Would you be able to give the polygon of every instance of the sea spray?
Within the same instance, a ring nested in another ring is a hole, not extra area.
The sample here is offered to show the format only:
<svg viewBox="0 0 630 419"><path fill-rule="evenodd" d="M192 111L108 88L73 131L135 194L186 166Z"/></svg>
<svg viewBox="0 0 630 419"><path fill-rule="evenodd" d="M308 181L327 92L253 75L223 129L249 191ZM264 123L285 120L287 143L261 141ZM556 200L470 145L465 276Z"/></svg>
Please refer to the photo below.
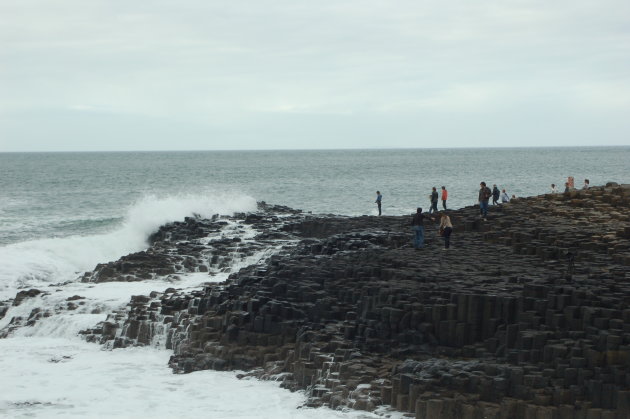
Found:
<svg viewBox="0 0 630 419"><path fill-rule="evenodd" d="M96 264L113 260L121 256L147 248L147 237L165 223L182 220L187 216L197 215L208 218L215 214L230 215L236 212L252 211L256 208L256 201L250 196L222 194L211 196L199 196L187 195L162 197L145 196L130 207L122 222L110 232L104 234L43 239L13 244L0 248L0 293L0 300L12 298L19 289L44 286L54 283L73 281L83 272L93 269Z"/></svg>

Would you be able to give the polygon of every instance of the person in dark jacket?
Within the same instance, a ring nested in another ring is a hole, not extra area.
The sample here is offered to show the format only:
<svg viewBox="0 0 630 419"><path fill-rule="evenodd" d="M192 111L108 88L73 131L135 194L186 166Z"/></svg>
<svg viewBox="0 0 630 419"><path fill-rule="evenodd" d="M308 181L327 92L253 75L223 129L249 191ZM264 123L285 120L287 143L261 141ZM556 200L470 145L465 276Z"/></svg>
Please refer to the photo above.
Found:
<svg viewBox="0 0 630 419"><path fill-rule="evenodd" d="M382 194L379 192L381 191L376 191L377 197L375 202L377 205L379 214L377 215L381 216L382 214L381 210L382 204Z"/></svg>
<svg viewBox="0 0 630 419"><path fill-rule="evenodd" d="M498 189L496 183L494 186L493 184L492 195L492 204L494 205L498 204L500 196L500 190Z"/></svg>
<svg viewBox="0 0 630 419"><path fill-rule="evenodd" d="M414 215L412 219L411 224L414 234L413 242L414 248L419 249L423 248L424 244L424 220L425 216L422 213L422 208L417 208L417 212Z"/></svg>
<svg viewBox="0 0 630 419"><path fill-rule="evenodd" d="M487 216L489 199L492 195L492 192L489 187L487 187L485 182L480 182L480 188L478 197L480 208L480 213L482 218L486 221Z"/></svg>
<svg viewBox="0 0 630 419"><path fill-rule="evenodd" d="M429 212L429 214L433 213L438 211L437 205L438 203L438 193L435 186L434 188L433 186L432 191L430 197L431 204Z"/></svg>

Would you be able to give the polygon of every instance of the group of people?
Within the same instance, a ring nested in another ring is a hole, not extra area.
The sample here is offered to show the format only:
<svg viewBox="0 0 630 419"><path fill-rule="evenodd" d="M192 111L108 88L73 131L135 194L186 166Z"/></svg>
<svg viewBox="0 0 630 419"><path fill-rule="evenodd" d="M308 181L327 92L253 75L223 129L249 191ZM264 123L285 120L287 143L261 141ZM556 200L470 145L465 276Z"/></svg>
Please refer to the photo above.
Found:
<svg viewBox="0 0 630 419"><path fill-rule="evenodd" d="M441 193L438 193L437 187L433 187L430 196L430 207L428 212L428 216L424 214L422 208L417 208L417 212L413 216L411 223L414 233L413 242L414 248L419 249L424 248L425 234L424 219L436 220L429 215L438 212L438 202L441 197L443 210L447 210L447 206L448 192L445 186L441 186ZM505 189L500 190L495 183L491 190L485 182L481 182L478 195L478 199L481 218L486 222L490 199L492 199L492 205L508 202L517 197L514 195L510 198ZM448 215L443 212L440 216L439 234L444 238L444 250L450 249L450 239L453 229L452 221ZM375 202L378 208L378 216L382 215L382 201L383 197L380 191L376 191L377 198ZM567 193L574 189L574 177L568 177L564 192ZM585 179L582 189L585 190L590 187L589 179ZM551 184L551 193L559 193L555 184Z"/></svg>
<svg viewBox="0 0 630 419"><path fill-rule="evenodd" d="M481 182L478 197L481 217L486 221L490 199L492 199L492 204L497 205L499 200L503 203L509 202L511 199L504 188L501 192L495 183L491 190L485 182ZM422 212L422 208L418 208L412 219L411 224L414 230L414 248L421 249L424 245L424 218L430 218L433 222L435 219L431 217L426 217ZM452 221L446 213L441 213L440 220L439 233L444 239L444 250L450 249L450 239L453 229ZM429 214L431 214L438 211L437 205L439 196L436 187L433 187L430 196L431 204ZM441 196L443 209L447 210L446 202L448 198L448 192L444 185L441 188ZM377 201L379 204L379 216L380 214L380 203L382 196L377 192L378 197ZM516 198L513 194L512 198Z"/></svg>
<svg viewBox="0 0 630 419"><path fill-rule="evenodd" d="M575 181L573 176L568 176L566 183L565 181L565 186L564 193L568 193L572 190L575 190ZM586 190L590 188L590 183L589 179L584 179L584 183L582 187L582 190ZM557 193L559 192L555 184L551 184L551 193Z"/></svg>
<svg viewBox="0 0 630 419"><path fill-rule="evenodd" d="M480 188L478 198L480 209L480 216L486 221L490 198L492 198L492 205L497 205L501 200L501 203L506 203L513 199L517 197L513 194L511 199L504 188L501 192L495 183L491 189L487 186L485 182L480 182Z"/></svg>
<svg viewBox="0 0 630 419"><path fill-rule="evenodd" d="M431 204L430 206L429 213L430 214L438 211L438 207L437 209L439 195L437 191L436 187L433 187L430 196L429 196ZM446 204L448 197L448 192L444 185L441 188L441 197L443 209L446 210L447 208Z"/></svg>
<svg viewBox="0 0 630 419"><path fill-rule="evenodd" d="M411 224L414 231L414 241L413 239L414 248L419 249L424 248L424 219L428 218L435 222L435 218L431 217L426 217L422 212L422 208L417 208L417 212L413 216ZM441 193L438 192L436 187L432 187L432 191L429 196L430 200L430 205L429 214L438 213L438 200L441 198L443 210L447 210L447 206L448 192L445 186L441 186ZM450 247L450 238L453 228L453 227L450 217L445 213L441 213L440 220L439 233L444 239L444 250L448 250Z"/></svg>
<svg viewBox="0 0 630 419"><path fill-rule="evenodd" d="M411 224L414 231L414 241L413 239L414 248L419 249L423 248L425 235L424 220L428 218L435 222L435 218L426 215L422 212L422 208L417 208L417 212L413 216ZM445 213L441 213L439 232L444 238L444 249L450 249L450 238L453 228L450 217ZM439 196L436 187L433 187L430 197L431 201L431 206L429 212L431 214L438 211L437 205ZM382 215L382 203L383 197L380 191L376 191L376 202L378 210L378 216ZM447 208L446 202L448 198L448 193L445 187L442 185L441 197L443 209L446 210Z"/></svg>
<svg viewBox="0 0 630 419"><path fill-rule="evenodd" d="M424 240L425 234L424 222L425 218L428 218L435 222L435 218L429 216L425 216L422 211L422 208L419 207L413 217L411 223L412 228L414 231L414 235L413 244L415 249L422 249L424 246ZM444 250L448 250L450 247L450 237L453 230L453 226L450 218L446 213L442 213L440 218L439 233L444 239Z"/></svg>

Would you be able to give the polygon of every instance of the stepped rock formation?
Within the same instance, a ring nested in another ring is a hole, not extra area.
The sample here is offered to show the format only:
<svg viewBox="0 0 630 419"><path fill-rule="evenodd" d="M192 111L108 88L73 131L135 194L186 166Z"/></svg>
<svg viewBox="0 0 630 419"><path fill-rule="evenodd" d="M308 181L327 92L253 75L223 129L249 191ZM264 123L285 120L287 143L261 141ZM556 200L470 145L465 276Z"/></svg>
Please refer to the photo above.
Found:
<svg viewBox="0 0 630 419"><path fill-rule="evenodd" d="M448 212L454 224L451 250L445 252L434 222L427 227L428 244L422 251L411 248L410 217L354 217L314 216L285 208L262 205L259 213L212 220L193 220L166 226L153 236L153 245L142 258L134 254L85 275L84 281L121 280L220 269L221 257L243 257L265 246L276 246L275 254L231 274L228 281L186 294L173 288L146 296L134 296L129 306L84 333L87 339L117 347L149 344L158 340L174 351L170 364L177 373L207 369L244 370L259 377L280 379L288 390L306 389L310 405L347 406L368 411L385 404L419 418L479 419L483 418L630 419L630 186L612 184L583 191L521 199L491 208L487 222L479 219L478 208L471 207ZM223 239L207 240L217 223L228 222L252 232L252 239L240 242Z"/></svg>

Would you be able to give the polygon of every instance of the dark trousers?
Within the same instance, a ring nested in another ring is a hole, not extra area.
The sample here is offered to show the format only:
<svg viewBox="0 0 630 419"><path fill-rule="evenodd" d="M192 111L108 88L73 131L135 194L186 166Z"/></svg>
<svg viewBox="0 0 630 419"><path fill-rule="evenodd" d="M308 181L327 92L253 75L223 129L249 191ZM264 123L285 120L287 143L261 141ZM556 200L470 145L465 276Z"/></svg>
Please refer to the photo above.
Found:
<svg viewBox="0 0 630 419"><path fill-rule="evenodd" d="M446 202L446 200L442 200L443 208L445 210L447 209Z"/></svg>
<svg viewBox="0 0 630 419"><path fill-rule="evenodd" d="M437 205L437 201L431 201L431 206L429 212L429 214L433 213L438 211Z"/></svg>
<svg viewBox="0 0 630 419"><path fill-rule="evenodd" d="M488 209L488 202L487 200L483 200L481 201L480 202L480 212L483 218L485 218L487 217Z"/></svg>
<svg viewBox="0 0 630 419"><path fill-rule="evenodd" d="M381 213L381 202L379 202L381 201L377 202L378 210L379 214L378 214L380 217Z"/></svg>
<svg viewBox="0 0 630 419"><path fill-rule="evenodd" d="M423 247L424 245L424 226L413 226L414 234L413 242L414 248L419 249Z"/></svg>
<svg viewBox="0 0 630 419"><path fill-rule="evenodd" d="M446 248L448 249L450 246L450 237L452 232L452 228L450 227L446 227L444 230L443 234L445 247Z"/></svg>

